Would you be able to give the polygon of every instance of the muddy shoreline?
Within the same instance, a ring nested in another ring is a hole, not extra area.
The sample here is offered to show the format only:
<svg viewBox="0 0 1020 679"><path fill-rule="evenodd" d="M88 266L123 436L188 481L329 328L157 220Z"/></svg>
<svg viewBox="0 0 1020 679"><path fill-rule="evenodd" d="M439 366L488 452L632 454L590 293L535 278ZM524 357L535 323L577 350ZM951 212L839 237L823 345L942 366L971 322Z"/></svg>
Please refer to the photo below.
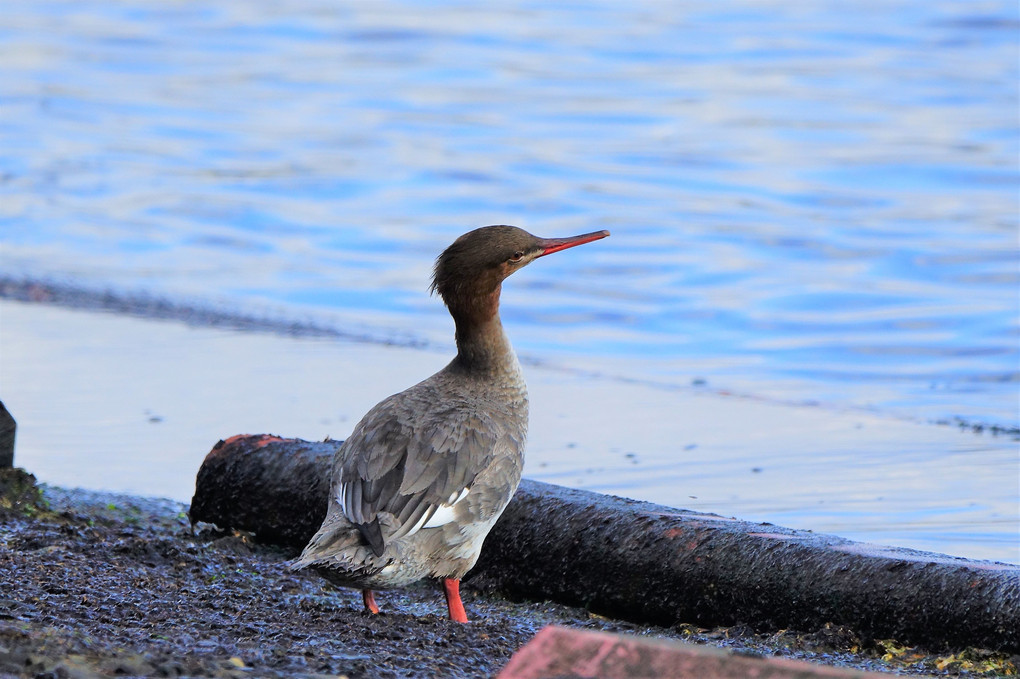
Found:
<svg viewBox="0 0 1020 679"><path fill-rule="evenodd" d="M486 582L488 590L512 597L546 599L641 624L746 625L761 633L790 628L812 629L829 623L848 626L873 638L890 638L943 650L972 645L1009 652L1020 653L1020 568L1006 564L854 542L845 538L707 514L525 479L489 535L469 580ZM189 514L191 520L251 533L258 541L301 550L325 519L331 465L340 441L315 442L264 435L236 435L215 445L200 467Z"/></svg>
<svg viewBox="0 0 1020 679"><path fill-rule="evenodd" d="M580 609L545 602L511 601L465 584L465 601L472 624L462 626L445 620L442 596L434 583L379 595L383 615L365 616L356 592L337 590L315 576L286 572L290 551L253 543L244 536L192 530L185 505L170 501L10 482L18 470L2 472L8 481L0 499L0 578L6 584L0 598L0 676L55 677L135 676L272 677L493 677L515 652L547 624L682 640L755 654L776 655L876 671L945 676L1015 676L1018 658L971 648L933 654L889 640L863 639L851 629L828 625L812 630L756 634L741 625L707 629L681 623L670 628L640 625L604 618Z"/></svg>

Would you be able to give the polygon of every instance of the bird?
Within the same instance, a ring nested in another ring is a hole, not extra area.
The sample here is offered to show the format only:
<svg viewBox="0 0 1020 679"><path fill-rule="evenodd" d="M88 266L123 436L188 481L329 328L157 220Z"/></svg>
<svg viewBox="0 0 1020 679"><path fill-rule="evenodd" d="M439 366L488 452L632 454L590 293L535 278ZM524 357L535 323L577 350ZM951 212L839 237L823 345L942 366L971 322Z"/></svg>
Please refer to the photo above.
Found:
<svg viewBox="0 0 1020 679"><path fill-rule="evenodd" d="M502 325L498 311L503 280L538 258L610 236L606 230L565 238L539 238L516 226L495 225L478 228L460 236L436 258L429 291L440 296L454 320L457 355L436 374L378 403L362 418L334 454L326 519L291 566L291 570L311 569L338 586L361 589L365 612L379 614L374 591L404 587L423 578L441 579L450 621L469 622L460 595L460 581L478 560L483 541L515 493L521 478L528 425L528 393L519 362Z"/></svg>

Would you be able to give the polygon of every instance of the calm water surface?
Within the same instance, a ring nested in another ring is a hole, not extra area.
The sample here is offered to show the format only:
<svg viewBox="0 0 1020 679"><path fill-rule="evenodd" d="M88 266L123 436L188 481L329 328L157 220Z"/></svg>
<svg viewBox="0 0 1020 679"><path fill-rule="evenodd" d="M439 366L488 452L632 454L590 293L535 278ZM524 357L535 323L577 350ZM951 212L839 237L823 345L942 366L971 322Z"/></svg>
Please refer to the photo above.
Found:
<svg viewBox="0 0 1020 679"><path fill-rule="evenodd" d="M420 341L449 343L444 311L422 294L432 257L460 232L486 223L513 223L550 237L608 227L615 239L535 268L512 285L510 315L522 354L578 356L605 370L687 383L692 377L767 395L865 405L927 419L960 417L1008 426L1017 425L1018 9L1014 2L833 2L547 3L285 2L280 3L76 2L9 3L0 33L0 211L4 273L68 278L77 282L333 319L380 334L408 333Z"/></svg>
<svg viewBox="0 0 1020 679"><path fill-rule="evenodd" d="M480 224L513 223L548 237L610 228L612 239L542 261L507 284L503 316L523 357L679 388L695 381L772 400L814 401L922 421L956 419L1018 427L1018 217L1020 185L1017 81L1020 19L1016 2L686 2L494 3L284 0L276 3L75 0L7 3L0 37L0 274L160 296L183 302L327 323L376 338L450 347L447 313L425 293L431 260L455 236Z"/></svg>

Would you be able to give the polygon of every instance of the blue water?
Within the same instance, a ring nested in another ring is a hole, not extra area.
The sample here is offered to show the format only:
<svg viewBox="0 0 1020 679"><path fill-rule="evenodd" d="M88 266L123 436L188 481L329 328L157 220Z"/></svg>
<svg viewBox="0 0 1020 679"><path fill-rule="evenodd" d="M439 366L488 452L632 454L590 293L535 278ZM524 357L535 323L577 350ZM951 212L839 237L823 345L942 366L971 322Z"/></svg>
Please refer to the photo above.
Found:
<svg viewBox="0 0 1020 679"><path fill-rule="evenodd" d="M682 386L694 380L767 398L860 407L907 418L1018 426L1020 139L1017 89L1020 21L1016 2L599 2L329 2L293 0L271 3L70 0L7 3L0 36L0 273L164 296L175 300L326 322L384 339L396 337L442 346L452 343L445 310L425 294L431 261L457 234L486 223L514 223L546 237L609 229L613 238L538 262L506 285L504 317L522 356Z"/></svg>

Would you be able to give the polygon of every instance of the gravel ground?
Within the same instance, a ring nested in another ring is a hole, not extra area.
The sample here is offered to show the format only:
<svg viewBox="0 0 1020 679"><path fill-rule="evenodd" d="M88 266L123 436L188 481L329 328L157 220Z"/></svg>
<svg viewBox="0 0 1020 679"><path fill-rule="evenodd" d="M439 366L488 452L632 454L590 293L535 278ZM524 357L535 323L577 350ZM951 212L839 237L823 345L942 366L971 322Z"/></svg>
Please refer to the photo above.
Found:
<svg viewBox="0 0 1020 679"><path fill-rule="evenodd" d="M494 677L512 654L547 624L644 635L726 647L742 652L781 655L872 670L970 677L1016 675L1017 658L971 649L936 656L889 641L861 640L851 630L829 626L806 634L784 631L764 636L742 628L701 629L683 625L668 629L614 621L553 603L514 602L464 586L464 597L471 625L448 622L441 590L434 582L378 595L382 615L365 615L357 591L334 589L316 575L288 573L284 565L294 554L252 543L243 536L191 530L184 505L164 500L32 486L30 477L15 470L0 473L0 677L194 676L199 677Z"/></svg>

